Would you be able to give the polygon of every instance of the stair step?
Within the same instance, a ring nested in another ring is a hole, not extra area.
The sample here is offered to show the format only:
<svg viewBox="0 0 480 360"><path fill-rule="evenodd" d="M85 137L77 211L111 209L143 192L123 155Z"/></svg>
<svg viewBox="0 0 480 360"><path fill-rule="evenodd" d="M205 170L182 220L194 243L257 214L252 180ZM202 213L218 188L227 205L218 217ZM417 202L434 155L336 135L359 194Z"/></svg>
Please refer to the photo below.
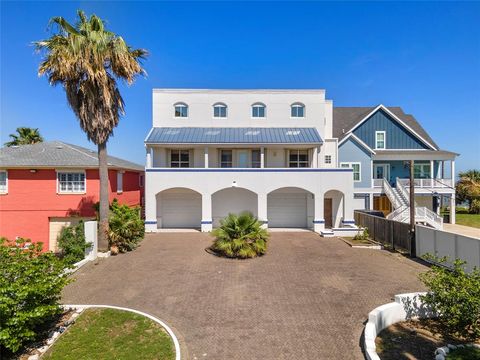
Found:
<svg viewBox="0 0 480 360"><path fill-rule="evenodd" d="M330 230L322 230L321 232L321 236L324 237L334 237L334 232Z"/></svg>

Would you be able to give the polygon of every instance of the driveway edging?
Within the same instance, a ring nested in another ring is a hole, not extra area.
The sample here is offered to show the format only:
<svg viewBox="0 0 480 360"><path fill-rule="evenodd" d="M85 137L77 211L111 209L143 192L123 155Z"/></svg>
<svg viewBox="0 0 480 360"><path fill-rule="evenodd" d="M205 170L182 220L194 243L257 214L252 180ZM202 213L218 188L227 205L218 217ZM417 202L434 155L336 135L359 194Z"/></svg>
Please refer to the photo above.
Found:
<svg viewBox="0 0 480 360"><path fill-rule="evenodd" d="M72 304L64 304L63 307L66 308L84 309L91 308L108 308L120 310L127 311L141 315L146 317L157 323L163 327L167 332L172 339L175 349L175 360L181 360L180 344L176 336L171 328L164 322L156 317L144 312L138 310L125 307L114 306L110 305L96 305L88 304L90 305Z"/></svg>

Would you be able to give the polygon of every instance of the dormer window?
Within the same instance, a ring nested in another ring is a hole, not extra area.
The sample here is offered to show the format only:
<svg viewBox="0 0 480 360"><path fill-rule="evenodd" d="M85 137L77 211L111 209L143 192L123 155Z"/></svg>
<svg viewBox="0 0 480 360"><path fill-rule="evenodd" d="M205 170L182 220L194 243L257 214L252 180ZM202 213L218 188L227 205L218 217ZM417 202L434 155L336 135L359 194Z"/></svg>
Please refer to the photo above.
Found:
<svg viewBox="0 0 480 360"><path fill-rule="evenodd" d="M386 132L384 131L376 131L375 134L375 149L386 149Z"/></svg>
<svg viewBox="0 0 480 360"><path fill-rule="evenodd" d="M265 118L266 111L266 107L265 105L260 103L257 103L252 105L252 117L255 118Z"/></svg>
<svg viewBox="0 0 480 360"><path fill-rule="evenodd" d="M296 103L291 105L291 117L294 118L303 118L305 115L305 107L303 104L299 103Z"/></svg>
<svg viewBox="0 0 480 360"><path fill-rule="evenodd" d="M226 118L227 116L227 107L225 104L221 103L218 103L213 106L213 114L214 118Z"/></svg>
<svg viewBox="0 0 480 360"><path fill-rule="evenodd" d="M178 103L176 104L175 105L175 117L180 118L184 118L188 117L188 105L187 105L183 103Z"/></svg>

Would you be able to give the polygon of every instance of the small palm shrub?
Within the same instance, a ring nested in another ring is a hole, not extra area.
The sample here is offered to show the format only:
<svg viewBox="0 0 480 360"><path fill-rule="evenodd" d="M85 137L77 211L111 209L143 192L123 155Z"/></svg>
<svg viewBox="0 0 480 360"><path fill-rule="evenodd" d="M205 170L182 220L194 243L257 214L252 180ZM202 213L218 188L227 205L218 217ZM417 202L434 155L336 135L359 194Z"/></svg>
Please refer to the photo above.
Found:
<svg viewBox="0 0 480 360"><path fill-rule="evenodd" d="M361 233L357 233L354 237L354 240L367 240L369 239L369 235L368 228L365 227Z"/></svg>
<svg viewBox="0 0 480 360"><path fill-rule="evenodd" d="M140 211L138 207L130 207L127 205L120 205L116 199L114 199L110 207L109 230L108 234L110 245L112 248L118 249L119 252L126 252L135 249L140 241L144 238L144 223L140 216Z"/></svg>
<svg viewBox="0 0 480 360"><path fill-rule="evenodd" d="M58 247L60 251L60 254L68 264L73 264L84 259L85 255L85 250L92 246L91 244L87 244L85 239L84 224L82 220L76 225L63 227L58 238Z"/></svg>
<svg viewBox="0 0 480 360"><path fill-rule="evenodd" d="M267 249L268 232L261 227L261 223L249 212L244 212L238 215L234 214L230 214L225 218L220 221L220 227L213 230L212 234L216 237L211 248L214 252L230 258L239 258L241 259L257 257L265 254Z"/></svg>
<svg viewBox="0 0 480 360"><path fill-rule="evenodd" d="M455 335L471 341L480 340L480 269L475 268L472 272L467 273L464 268L465 262L457 259L453 263L453 267L449 268L444 266L433 265L430 270L425 273L419 275L420 280L424 283L428 290L427 294L420 297L423 303L429 306L433 311L439 315L439 321L449 335ZM430 255L426 255L425 259L436 262L441 264L446 262L448 258L443 258L439 259Z"/></svg>
<svg viewBox="0 0 480 360"><path fill-rule="evenodd" d="M29 239L19 239L15 242L2 237L0 241L0 358L8 352L15 353L29 342L35 340L38 336L40 327L57 315L63 313L59 303L62 289L71 281L65 271L68 266L64 260L60 259L51 252L42 252L42 243L30 244Z"/></svg>

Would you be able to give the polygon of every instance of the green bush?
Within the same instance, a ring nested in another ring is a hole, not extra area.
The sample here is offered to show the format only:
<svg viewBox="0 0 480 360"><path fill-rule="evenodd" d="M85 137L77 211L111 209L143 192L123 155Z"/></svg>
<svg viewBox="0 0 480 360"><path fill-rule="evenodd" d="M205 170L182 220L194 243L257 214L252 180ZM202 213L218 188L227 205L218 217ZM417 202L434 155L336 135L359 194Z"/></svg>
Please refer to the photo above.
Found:
<svg viewBox="0 0 480 360"><path fill-rule="evenodd" d="M28 245L28 239L20 239L15 242L9 241L5 238L0 238L0 354L7 349L13 353L17 351L29 341L35 340L38 327L62 312L59 302L61 291L70 281L64 271L68 265L62 260L58 258L51 252L41 252L42 243Z"/></svg>
<svg viewBox="0 0 480 360"><path fill-rule="evenodd" d="M126 205L120 205L116 199L114 199L110 207L109 230L108 234L111 247L116 246L120 252L126 252L135 249L140 241L144 238L144 223L140 216L140 210L137 206L132 208Z"/></svg>
<svg viewBox="0 0 480 360"><path fill-rule="evenodd" d="M216 238L211 248L215 252L230 258L251 258L265 254L267 249L268 232L262 228L260 223L250 212L244 212L238 215L230 214L224 219L220 220L220 227L211 232Z"/></svg>
<svg viewBox="0 0 480 360"><path fill-rule="evenodd" d="M475 214L480 214L480 199L473 199L470 206L469 212Z"/></svg>
<svg viewBox="0 0 480 360"><path fill-rule="evenodd" d="M420 280L424 283L428 290L427 294L421 297L422 301L438 314L440 323L450 335L457 336L469 340L475 340L480 338L480 269L475 269L470 273L465 272L464 266L465 262L457 259L453 262L453 267L449 268L442 266L433 265L430 270L425 273L419 275ZM446 258L439 259L428 255L424 257L428 260L437 262L441 264L447 262Z"/></svg>
<svg viewBox="0 0 480 360"><path fill-rule="evenodd" d="M354 240L367 240L369 239L369 235L368 228L365 227L361 233L357 233L354 237Z"/></svg>
<svg viewBox="0 0 480 360"><path fill-rule="evenodd" d="M61 255L65 260L68 264L73 264L84 259L85 255L85 250L87 249L92 245L86 243L84 229L84 224L82 220L76 225L70 226L62 228L60 235L58 237L58 246Z"/></svg>

